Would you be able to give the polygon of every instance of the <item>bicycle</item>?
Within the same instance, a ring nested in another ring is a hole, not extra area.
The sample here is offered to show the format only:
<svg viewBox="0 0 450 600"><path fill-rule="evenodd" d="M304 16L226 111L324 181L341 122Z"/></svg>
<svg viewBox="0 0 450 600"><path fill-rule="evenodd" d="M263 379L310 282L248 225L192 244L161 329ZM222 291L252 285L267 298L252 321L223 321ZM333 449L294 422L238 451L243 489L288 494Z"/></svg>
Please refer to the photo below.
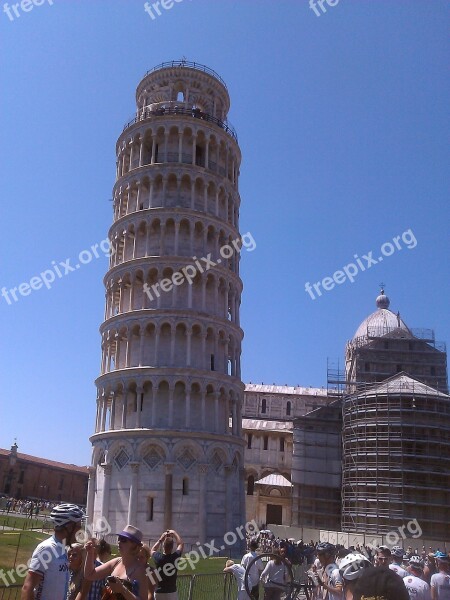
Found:
<svg viewBox="0 0 450 600"><path fill-rule="evenodd" d="M249 577L249 573L252 566L259 560L266 561L271 560L280 559L286 568L288 582L284 584L272 583L279 586L282 590L281 600L311 600L311 595L312 585L310 581L295 581L291 563L280 555L269 552L265 552L251 559L245 571L244 582L245 588L249 597L251 594L251 589Z"/></svg>

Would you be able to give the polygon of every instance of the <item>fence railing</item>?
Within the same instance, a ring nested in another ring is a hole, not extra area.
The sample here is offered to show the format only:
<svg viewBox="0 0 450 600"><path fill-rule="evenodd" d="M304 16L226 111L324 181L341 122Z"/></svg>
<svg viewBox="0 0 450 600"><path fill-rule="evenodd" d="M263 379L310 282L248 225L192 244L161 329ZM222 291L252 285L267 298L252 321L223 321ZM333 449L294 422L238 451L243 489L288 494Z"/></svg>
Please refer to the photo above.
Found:
<svg viewBox="0 0 450 600"><path fill-rule="evenodd" d="M178 575L177 582L178 596L179 600L234 600L237 596L237 587L233 575L217 573L219 574L206 574ZM0 600L19 600L20 596L22 585L13 585L0 587Z"/></svg>

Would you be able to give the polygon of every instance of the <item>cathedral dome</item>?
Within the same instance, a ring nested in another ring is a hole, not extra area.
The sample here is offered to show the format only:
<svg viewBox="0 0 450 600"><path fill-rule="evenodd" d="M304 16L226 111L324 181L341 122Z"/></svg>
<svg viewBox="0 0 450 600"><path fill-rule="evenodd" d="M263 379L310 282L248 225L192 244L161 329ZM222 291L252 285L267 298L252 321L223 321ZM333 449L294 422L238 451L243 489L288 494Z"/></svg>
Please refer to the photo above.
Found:
<svg viewBox="0 0 450 600"><path fill-rule="evenodd" d="M394 331L399 330L405 332L407 337L412 336L410 330L400 317L399 313L396 314L389 310L390 301L382 289L380 294L376 300L377 310L370 315L362 322L353 336L353 340L361 342L365 339L367 340L372 337L381 337Z"/></svg>

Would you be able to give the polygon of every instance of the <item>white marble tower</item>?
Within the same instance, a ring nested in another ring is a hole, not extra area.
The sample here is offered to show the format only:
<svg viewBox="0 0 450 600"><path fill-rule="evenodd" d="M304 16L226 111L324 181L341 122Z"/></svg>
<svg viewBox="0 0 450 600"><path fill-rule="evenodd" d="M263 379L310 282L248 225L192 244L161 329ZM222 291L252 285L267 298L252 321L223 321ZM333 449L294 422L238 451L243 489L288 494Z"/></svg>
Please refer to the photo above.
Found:
<svg viewBox="0 0 450 600"><path fill-rule="evenodd" d="M184 61L162 64L145 74L136 91L137 116L127 123L117 142L117 177L113 192L114 219L109 234L113 252L104 282L106 290L105 318L100 330L102 338L102 371L97 381L97 419L92 437L93 455L88 494L88 514L90 518L106 517L115 533L128 522L142 529L147 539L155 539L165 528L176 528L187 542L202 542L222 536L245 522L244 474L241 408L244 388L241 381L240 358L243 333L238 322L242 284L239 274L239 205L238 179L241 156L235 131L227 121L230 100L226 85L216 73L205 66Z"/></svg>

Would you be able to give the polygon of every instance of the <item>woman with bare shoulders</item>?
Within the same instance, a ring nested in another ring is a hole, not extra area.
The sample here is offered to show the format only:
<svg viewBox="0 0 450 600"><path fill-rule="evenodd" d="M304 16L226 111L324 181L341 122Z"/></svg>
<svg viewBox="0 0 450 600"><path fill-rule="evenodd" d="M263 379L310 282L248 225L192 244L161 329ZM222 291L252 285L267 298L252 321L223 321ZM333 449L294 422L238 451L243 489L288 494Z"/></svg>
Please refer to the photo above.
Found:
<svg viewBox="0 0 450 600"><path fill-rule="evenodd" d="M149 585L145 567L139 557L139 553L142 547L142 531L131 525L127 525L122 532L118 534L118 544L120 557L111 560L95 568L93 561L96 552L95 545L91 542L86 543L87 558L85 566L85 579L93 581L105 578L110 592L110 599L122 598L126 600L148 600Z"/></svg>

